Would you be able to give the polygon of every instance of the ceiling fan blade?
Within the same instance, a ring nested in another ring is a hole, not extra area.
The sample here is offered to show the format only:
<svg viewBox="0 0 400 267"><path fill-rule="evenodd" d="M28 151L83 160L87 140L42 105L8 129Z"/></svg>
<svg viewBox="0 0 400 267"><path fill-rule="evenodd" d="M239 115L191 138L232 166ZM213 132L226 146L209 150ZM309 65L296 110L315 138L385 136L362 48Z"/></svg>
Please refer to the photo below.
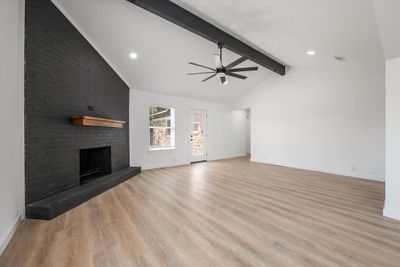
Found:
<svg viewBox="0 0 400 267"><path fill-rule="evenodd" d="M228 70L243 62L247 60L247 58L246 57L242 57L238 59L226 66L225 68Z"/></svg>
<svg viewBox="0 0 400 267"><path fill-rule="evenodd" d="M226 75L237 78L241 79L245 79L248 77L245 76L233 73L227 72Z"/></svg>
<svg viewBox="0 0 400 267"><path fill-rule="evenodd" d="M238 68L230 69L229 72L236 72L251 71L257 71L258 69L258 67L245 67L243 68Z"/></svg>
<svg viewBox="0 0 400 267"><path fill-rule="evenodd" d="M214 54L215 65L217 69L222 69L222 64L220 55L216 54Z"/></svg>
<svg viewBox="0 0 400 267"><path fill-rule="evenodd" d="M228 82L225 76L221 76L223 77L220 77L221 83L224 85L228 83Z"/></svg>
<svg viewBox="0 0 400 267"><path fill-rule="evenodd" d="M208 72L203 72L191 73L187 73L187 75L197 75L206 74L215 73L215 71L210 71Z"/></svg>
<svg viewBox="0 0 400 267"><path fill-rule="evenodd" d="M201 81L204 82L216 76L217 74L216 73L212 75Z"/></svg>
<svg viewBox="0 0 400 267"><path fill-rule="evenodd" d="M204 68L214 71L216 70L214 69L213 68L198 64L197 63L189 62L189 64L200 67Z"/></svg>

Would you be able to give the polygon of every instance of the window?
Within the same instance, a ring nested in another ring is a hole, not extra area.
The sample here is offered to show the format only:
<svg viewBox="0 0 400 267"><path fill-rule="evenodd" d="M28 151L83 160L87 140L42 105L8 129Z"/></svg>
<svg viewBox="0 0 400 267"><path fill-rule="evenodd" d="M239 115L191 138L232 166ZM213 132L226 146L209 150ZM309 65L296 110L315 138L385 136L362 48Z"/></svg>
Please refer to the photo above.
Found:
<svg viewBox="0 0 400 267"><path fill-rule="evenodd" d="M174 108L159 107L155 106L151 106L149 109L149 122L150 144L149 146L150 150L154 150L171 149L175 148L175 115Z"/></svg>

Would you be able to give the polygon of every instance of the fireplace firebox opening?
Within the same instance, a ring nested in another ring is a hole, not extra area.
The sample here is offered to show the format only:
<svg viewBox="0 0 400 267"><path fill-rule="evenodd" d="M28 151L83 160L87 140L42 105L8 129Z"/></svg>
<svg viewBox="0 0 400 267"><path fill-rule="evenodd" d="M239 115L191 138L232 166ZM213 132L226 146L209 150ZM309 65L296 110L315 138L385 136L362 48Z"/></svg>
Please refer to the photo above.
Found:
<svg viewBox="0 0 400 267"><path fill-rule="evenodd" d="M80 149L80 184L84 184L90 182L95 179L106 175L111 174L112 170L111 169L111 147L99 147L101 148Z"/></svg>

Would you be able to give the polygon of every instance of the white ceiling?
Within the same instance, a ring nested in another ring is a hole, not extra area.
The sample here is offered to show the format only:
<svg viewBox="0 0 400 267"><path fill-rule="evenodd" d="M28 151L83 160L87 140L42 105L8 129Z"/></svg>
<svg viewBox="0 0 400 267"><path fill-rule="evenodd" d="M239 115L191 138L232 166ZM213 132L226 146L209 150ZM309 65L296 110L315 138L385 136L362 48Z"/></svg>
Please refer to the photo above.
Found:
<svg viewBox="0 0 400 267"><path fill-rule="evenodd" d="M217 45L202 38L138 7L123 0L57 0L54 1L99 51L125 80L131 88L174 95L191 97L206 100L225 103L230 103L249 90L253 88L270 75L277 75L260 66L260 71L246 73L248 80L241 80L233 78L228 78L229 83L223 86L219 79L215 78L203 83L199 82L208 76L186 76L188 72L204 71L203 69L189 65L190 61L210 66L215 66L213 54L217 52ZM240 57L224 49L223 61L226 64ZM138 54L138 60L131 60L128 55L132 50ZM252 61L241 63L240 66L257 66Z"/></svg>
<svg viewBox="0 0 400 267"><path fill-rule="evenodd" d="M174 2L207 20L211 21L264 51L273 55L290 66L300 66L333 69L338 69L362 71L384 72L384 58L372 0L252 0L204 0L200 1L184 0L172 0ZM340 63L334 60L334 56L344 56L348 59L348 63ZM317 54L312 57L305 54L306 50L315 50Z"/></svg>
<svg viewBox="0 0 400 267"><path fill-rule="evenodd" d="M204 0L200 1L182 0L173 0L178 4L229 32L256 48L269 54L287 65L350 71L384 72L384 58L373 7L372 0L245 0ZM248 80L229 79L229 84L223 87L217 78L200 84L201 77L187 76L187 72L197 71L201 69L188 65L188 61L214 66L212 54L216 52L216 45L159 17L123 0L53 0L78 28L125 80L131 88L227 103L232 102L271 75L278 75L261 67L259 72L248 73ZM225 50L224 63L229 63L240 56ZM334 60L333 56L345 56L349 62L341 63ZM134 61L127 57L131 51L137 52L140 57ZM310 49L315 50L317 54L309 57L305 52ZM254 66L253 62L247 61L240 66Z"/></svg>

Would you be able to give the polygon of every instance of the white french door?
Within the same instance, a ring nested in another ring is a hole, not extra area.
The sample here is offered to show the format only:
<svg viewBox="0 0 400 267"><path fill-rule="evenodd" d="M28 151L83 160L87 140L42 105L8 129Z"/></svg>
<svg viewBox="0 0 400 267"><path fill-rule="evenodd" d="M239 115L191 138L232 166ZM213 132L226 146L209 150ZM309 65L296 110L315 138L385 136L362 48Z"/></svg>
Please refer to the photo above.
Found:
<svg viewBox="0 0 400 267"><path fill-rule="evenodd" d="M189 127L190 135L190 161L193 162L203 161L207 160L207 112L203 110L199 110L191 109L190 112L190 123Z"/></svg>

